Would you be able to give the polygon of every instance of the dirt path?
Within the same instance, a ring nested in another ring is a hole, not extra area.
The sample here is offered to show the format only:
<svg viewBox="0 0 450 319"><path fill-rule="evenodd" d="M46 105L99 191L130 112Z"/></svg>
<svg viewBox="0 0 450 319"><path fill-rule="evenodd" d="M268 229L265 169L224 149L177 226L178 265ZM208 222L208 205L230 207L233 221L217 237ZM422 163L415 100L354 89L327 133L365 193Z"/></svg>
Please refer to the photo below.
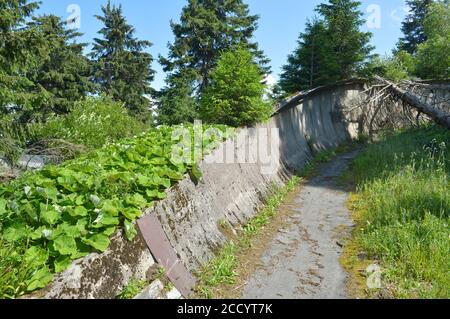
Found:
<svg viewBox="0 0 450 319"><path fill-rule="evenodd" d="M288 206L292 211L289 215L287 223L278 231L263 253L256 271L246 281L242 288L242 298L248 299L271 298L295 299L310 298L346 298L346 274L339 263L343 239L349 235L352 224L346 205L349 194L339 183L339 178L343 173L358 152L354 152L340 156L330 163L322 167L320 174L306 183Z"/></svg>

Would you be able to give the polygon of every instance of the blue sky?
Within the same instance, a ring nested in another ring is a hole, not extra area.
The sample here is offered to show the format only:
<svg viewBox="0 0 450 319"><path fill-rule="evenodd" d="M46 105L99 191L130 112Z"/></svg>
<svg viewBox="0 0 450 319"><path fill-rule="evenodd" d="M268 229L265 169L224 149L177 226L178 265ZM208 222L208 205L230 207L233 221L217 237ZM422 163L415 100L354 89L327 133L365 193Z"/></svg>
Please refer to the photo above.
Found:
<svg viewBox="0 0 450 319"><path fill-rule="evenodd" d="M260 15L259 28L255 35L255 39L271 60L273 75L277 78L282 65L286 62L287 55L296 47L296 43L299 33L304 30L306 20L314 16L314 8L320 3L326 1L314 0L244 0L250 7L251 13ZM137 38L149 40L154 44L148 51L156 58L153 67L157 72L153 86L156 90L163 86L165 76L156 60L158 54L167 55L167 42L174 40L169 24L170 20L178 21L181 10L188 0L113 0L114 4L122 4L124 12L128 20L136 29ZM383 55L390 52L395 45L401 35L401 22L406 14L405 0L362 0L362 10L372 23L370 27L366 24L363 29L370 30L373 34L372 44L376 46L376 52ZM80 41L91 42L101 27L100 22L93 15L101 13L101 5L105 4L107 0L41 0L42 4L38 13L55 14L66 19L72 14L67 11L73 3L80 9L80 32L85 33ZM379 9L380 15L376 14Z"/></svg>

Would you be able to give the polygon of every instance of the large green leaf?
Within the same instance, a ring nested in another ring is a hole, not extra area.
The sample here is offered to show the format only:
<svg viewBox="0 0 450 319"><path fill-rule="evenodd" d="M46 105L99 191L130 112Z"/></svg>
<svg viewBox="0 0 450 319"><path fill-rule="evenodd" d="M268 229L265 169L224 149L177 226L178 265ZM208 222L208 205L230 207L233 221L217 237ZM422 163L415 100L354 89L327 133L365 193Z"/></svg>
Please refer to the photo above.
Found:
<svg viewBox="0 0 450 319"><path fill-rule="evenodd" d="M68 256L59 256L54 262L55 272L58 273L65 271L71 264L71 258Z"/></svg>
<svg viewBox="0 0 450 319"><path fill-rule="evenodd" d="M127 205L136 207L141 208L145 208L147 204L147 201L142 195L138 194L134 194L126 197L125 201Z"/></svg>
<svg viewBox="0 0 450 319"><path fill-rule="evenodd" d="M76 242L74 238L67 235L61 235L57 237L56 237L53 242L53 248L57 251L62 255L67 255L69 256L76 253L77 251L77 247Z"/></svg>
<svg viewBox="0 0 450 319"><path fill-rule="evenodd" d="M129 220L134 220L138 218L142 215L142 211L140 209L132 208L127 208L122 210L122 214Z"/></svg>
<svg viewBox="0 0 450 319"><path fill-rule="evenodd" d="M75 225L71 225L65 222L63 223L58 225L54 231L52 235L56 238L62 235L66 235L72 238L77 238L81 237L80 229Z"/></svg>
<svg viewBox="0 0 450 319"><path fill-rule="evenodd" d="M77 207L68 210L69 214L73 217L84 217L88 215L88 211L85 207L81 206L77 206Z"/></svg>
<svg viewBox="0 0 450 319"><path fill-rule="evenodd" d="M101 234L96 234L84 239L82 241L99 251L102 252L106 251L110 243L108 236Z"/></svg>
<svg viewBox="0 0 450 319"><path fill-rule="evenodd" d="M36 271L30 279L25 282L27 286L27 291L31 292L37 289L43 288L47 286L53 279L53 276L48 267L49 266L44 266L44 267Z"/></svg>
<svg viewBox="0 0 450 319"><path fill-rule="evenodd" d="M26 239L30 234L31 233L29 229L26 224L20 223L16 223L11 226L5 229L2 235L3 239L9 242L13 242L18 241L24 239Z"/></svg>
<svg viewBox="0 0 450 319"><path fill-rule="evenodd" d="M125 219L124 224L126 238L130 241L132 241L135 237L137 235L137 231L134 224L131 222Z"/></svg>
<svg viewBox="0 0 450 319"><path fill-rule="evenodd" d="M51 226L56 224L60 218L61 216L61 214L55 210L50 207L46 207L46 205L42 204L41 205L40 217L42 221Z"/></svg>
<svg viewBox="0 0 450 319"><path fill-rule="evenodd" d="M41 248L37 246L31 246L24 254L24 261L29 265L42 265L46 263L49 257L48 251L45 249Z"/></svg>
<svg viewBox="0 0 450 319"><path fill-rule="evenodd" d="M118 206L119 204L117 200L105 200L102 206L102 211L107 214L111 216L118 216L119 214L119 208Z"/></svg>
<svg viewBox="0 0 450 319"><path fill-rule="evenodd" d="M120 221L118 216L112 216L102 211L94 222L93 225L94 228L101 228L105 226L115 226L119 225Z"/></svg>

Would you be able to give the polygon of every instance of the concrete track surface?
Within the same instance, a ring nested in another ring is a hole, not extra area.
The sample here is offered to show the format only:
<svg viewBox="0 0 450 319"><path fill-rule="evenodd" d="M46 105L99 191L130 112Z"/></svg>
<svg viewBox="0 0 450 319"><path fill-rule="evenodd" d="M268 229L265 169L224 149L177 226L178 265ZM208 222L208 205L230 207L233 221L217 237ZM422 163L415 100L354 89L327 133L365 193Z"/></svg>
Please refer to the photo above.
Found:
<svg viewBox="0 0 450 319"><path fill-rule="evenodd" d="M293 213L285 227L279 231L263 255L259 267L244 286L242 298L247 299L258 299L262 298L275 299L313 299L317 298L336 299L346 298L346 274L340 265L339 260L342 250L342 239L349 235L352 225L350 215L346 207L349 194L345 189L340 186L339 178L343 173L358 152L354 152L340 156L333 161L323 166L319 175L308 181L296 196L292 205Z"/></svg>

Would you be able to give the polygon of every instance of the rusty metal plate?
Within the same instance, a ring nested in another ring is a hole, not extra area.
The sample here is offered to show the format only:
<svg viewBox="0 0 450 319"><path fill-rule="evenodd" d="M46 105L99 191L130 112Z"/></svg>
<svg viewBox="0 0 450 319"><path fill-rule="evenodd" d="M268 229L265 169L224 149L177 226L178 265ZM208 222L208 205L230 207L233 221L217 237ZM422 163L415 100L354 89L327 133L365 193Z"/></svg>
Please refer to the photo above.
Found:
<svg viewBox="0 0 450 319"><path fill-rule="evenodd" d="M189 271L185 267L179 259L174 249L170 243L158 219L153 213L138 220L138 225L142 235L156 261L166 269L166 275L182 295L186 298L190 296L196 283L195 279Z"/></svg>

